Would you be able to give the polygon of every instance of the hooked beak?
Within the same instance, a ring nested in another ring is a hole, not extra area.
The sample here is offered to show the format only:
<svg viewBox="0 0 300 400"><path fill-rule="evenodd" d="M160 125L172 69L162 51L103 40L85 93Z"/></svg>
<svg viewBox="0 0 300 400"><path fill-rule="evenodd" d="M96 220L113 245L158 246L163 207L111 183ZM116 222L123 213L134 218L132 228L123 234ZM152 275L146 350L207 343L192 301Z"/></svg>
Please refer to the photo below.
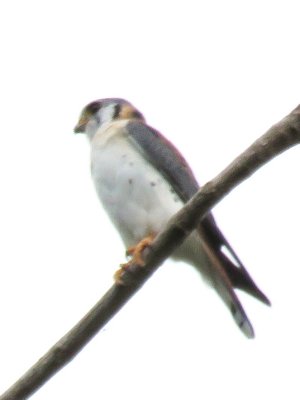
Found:
<svg viewBox="0 0 300 400"><path fill-rule="evenodd" d="M85 117L81 117L78 122L74 129L74 132L77 133L84 133L85 131L86 125L88 121L89 120Z"/></svg>

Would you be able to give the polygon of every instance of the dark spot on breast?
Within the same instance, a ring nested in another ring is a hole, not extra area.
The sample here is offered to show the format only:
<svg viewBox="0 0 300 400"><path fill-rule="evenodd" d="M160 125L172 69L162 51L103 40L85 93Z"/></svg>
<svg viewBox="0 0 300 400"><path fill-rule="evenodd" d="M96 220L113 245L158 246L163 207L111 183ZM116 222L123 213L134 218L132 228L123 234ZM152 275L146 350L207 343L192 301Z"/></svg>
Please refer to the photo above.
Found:
<svg viewBox="0 0 300 400"><path fill-rule="evenodd" d="M156 183L152 181L151 183L150 181L150 185L153 187L156 186Z"/></svg>
<svg viewBox="0 0 300 400"><path fill-rule="evenodd" d="M129 166L133 166L135 164L133 162L129 162Z"/></svg>
<svg viewBox="0 0 300 400"><path fill-rule="evenodd" d="M128 181L129 184L132 184L133 182L134 181L130 178Z"/></svg>

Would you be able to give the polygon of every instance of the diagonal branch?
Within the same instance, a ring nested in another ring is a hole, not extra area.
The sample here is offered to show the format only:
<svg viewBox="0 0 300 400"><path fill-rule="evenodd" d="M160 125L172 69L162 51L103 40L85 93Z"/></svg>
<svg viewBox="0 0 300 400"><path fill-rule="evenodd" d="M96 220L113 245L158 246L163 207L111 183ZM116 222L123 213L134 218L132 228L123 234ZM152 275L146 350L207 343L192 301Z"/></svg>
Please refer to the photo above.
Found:
<svg viewBox="0 0 300 400"><path fill-rule="evenodd" d="M91 339L123 306L137 291L162 263L180 244L196 225L199 220L228 193L244 180L249 177L258 169L277 155L300 143L300 105L278 123L272 127L229 165L226 169L200 189L198 193L170 220L165 230L158 235L151 246L151 250L145 254L145 268L141 269L134 265L122 275L122 280L127 284L123 285L114 284L92 309L33 366L13 385L1 396L0 400L19 400L28 398L51 377L75 357L78 353Z"/></svg>

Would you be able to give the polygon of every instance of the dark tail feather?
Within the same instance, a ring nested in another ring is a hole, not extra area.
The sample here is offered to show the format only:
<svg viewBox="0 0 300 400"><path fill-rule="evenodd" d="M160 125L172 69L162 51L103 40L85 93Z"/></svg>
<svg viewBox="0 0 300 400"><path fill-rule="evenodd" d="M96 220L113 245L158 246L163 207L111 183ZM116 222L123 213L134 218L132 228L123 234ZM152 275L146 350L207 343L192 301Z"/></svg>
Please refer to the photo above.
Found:
<svg viewBox="0 0 300 400"><path fill-rule="evenodd" d="M202 237L201 239L203 248L207 256L210 261L210 267L209 272L211 283L229 309L236 323L245 335L249 338L254 338L254 331L250 321L247 316L235 292L230 279L224 266L224 262L220 258L220 254L216 254L215 249L211 248L210 244Z"/></svg>
<svg viewBox="0 0 300 400"><path fill-rule="evenodd" d="M212 225L207 228L206 224L202 225L200 224L197 229L205 252L211 263L209 271L211 281L216 290L230 310L236 323L248 338L254 338L254 331L252 326L234 289L237 288L243 290L261 301L266 305L270 305L270 301L256 285L236 254L217 227ZM225 248L231 257L222 251ZM214 230L210 228L215 228Z"/></svg>
<svg viewBox="0 0 300 400"><path fill-rule="evenodd" d="M265 304L270 306L271 304L270 300L267 297L258 287L253 280L245 268L242 266L236 267L223 253L223 264L225 268L227 274L234 288L242 290L251 295Z"/></svg>
<svg viewBox="0 0 300 400"><path fill-rule="evenodd" d="M271 305L270 301L262 291L258 288L234 250L218 227L212 215L210 214L202 220L199 227L202 237L206 238L206 241L214 248L215 252L218 256L220 263L222 264L231 283L234 288L241 289L267 305ZM224 248L230 254L230 258L223 252Z"/></svg>

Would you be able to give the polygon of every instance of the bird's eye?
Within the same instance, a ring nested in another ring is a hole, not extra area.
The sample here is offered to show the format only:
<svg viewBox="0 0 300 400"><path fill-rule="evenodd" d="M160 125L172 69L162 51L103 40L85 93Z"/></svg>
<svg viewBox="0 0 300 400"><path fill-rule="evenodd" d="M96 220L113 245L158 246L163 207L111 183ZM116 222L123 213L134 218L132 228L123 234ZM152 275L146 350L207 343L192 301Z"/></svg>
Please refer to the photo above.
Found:
<svg viewBox="0 0 300 400"><path fill-rule="evenodd" d="M98 101L97 101L90 103L86 108L86 112L92 115L96 113L101 107L101 103Z"/></svg>

